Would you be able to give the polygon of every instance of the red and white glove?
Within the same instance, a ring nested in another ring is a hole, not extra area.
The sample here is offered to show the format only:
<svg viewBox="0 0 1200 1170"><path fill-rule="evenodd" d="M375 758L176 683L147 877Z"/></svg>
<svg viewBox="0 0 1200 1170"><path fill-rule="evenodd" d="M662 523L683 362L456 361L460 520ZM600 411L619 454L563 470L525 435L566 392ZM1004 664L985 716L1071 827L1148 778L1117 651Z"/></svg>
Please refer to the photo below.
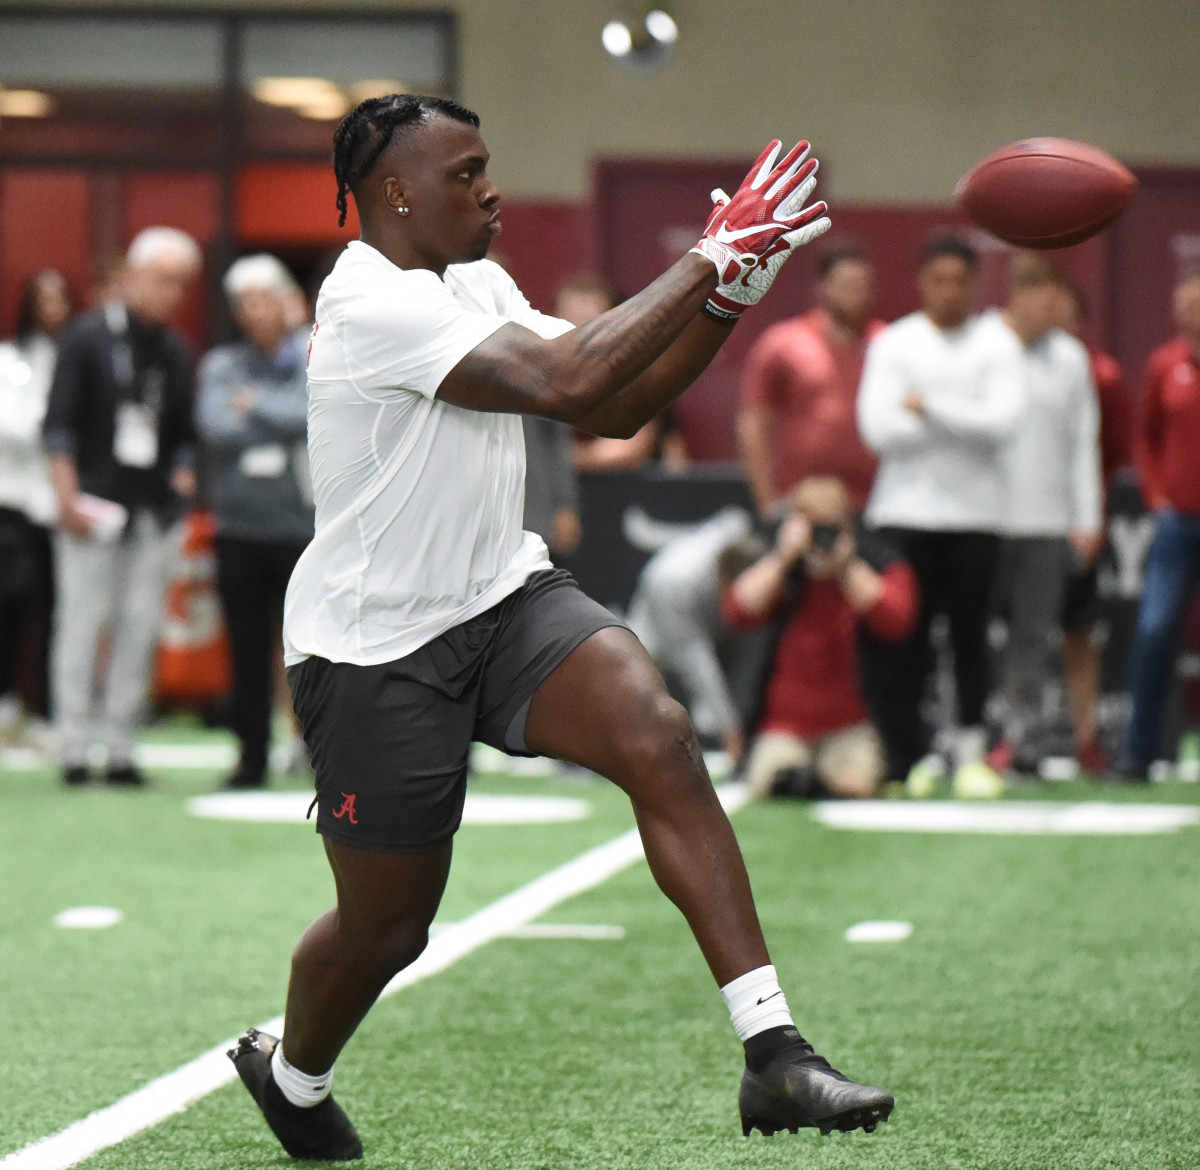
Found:
<svg viewBox="0 0 1200 1170"><path fill-rule="evenodd" d="M715 205L700 242L691 250L709 258L717 268L720 283L706 305L707 312L723 320L736 320L747 307L757 303L769 288L780 268L795 249L822 235L831 225L824 202L803 206L816 185L817 160L808 158L810 144L803 139L776 165L782 143L777 139L768 145L732 198L719 188L712 193Z"/></svg>

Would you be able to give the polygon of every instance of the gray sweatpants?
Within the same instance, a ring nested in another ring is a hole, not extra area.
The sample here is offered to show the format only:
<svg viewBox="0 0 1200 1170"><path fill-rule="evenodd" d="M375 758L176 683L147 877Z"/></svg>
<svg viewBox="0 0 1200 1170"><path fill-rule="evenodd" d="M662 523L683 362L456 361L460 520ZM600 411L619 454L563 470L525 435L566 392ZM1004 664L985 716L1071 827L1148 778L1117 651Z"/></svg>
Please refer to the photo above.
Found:
<svg viewBox="0 0 1200 1170"><path fill-rule="evenodd" d="M1008 619L1008 639L1003 661L1003 688L1006 705L1005 733L1019 762L1034 763L1046 752L1048 727L1044 711L1045 687L1057 671L1056 647L1061 633L1061 614L1073 554L1065 537L1007 537L1002 540L998 570L999 609Z"/></svg>
<svg viewBox="0 0 1200 1170"><path fill-rule="evenodd" d="M680 608L669 599L650 590L640 589L631 603L628 622L660 670L674 677L684 688L694 725L701 734L724 736L740 727L740 716L720 661L713 632L700 617Z"/></svg>
<svg viewBox="0 0 1200 1170"><path fill-rule="evenodd" d="M181 525L163 530L150 513L136 513L122 539L108 543L75 537L60 531L55 534L57 594L52 665L52 685L64 767L85 764L90 745L97 740L106 745L110 767L131 763L134 733L150 687L153 656L160 632L167 581L180 543ZM106 630L112 635L107 670L96 688L96 660L101 638Z"/></svg>

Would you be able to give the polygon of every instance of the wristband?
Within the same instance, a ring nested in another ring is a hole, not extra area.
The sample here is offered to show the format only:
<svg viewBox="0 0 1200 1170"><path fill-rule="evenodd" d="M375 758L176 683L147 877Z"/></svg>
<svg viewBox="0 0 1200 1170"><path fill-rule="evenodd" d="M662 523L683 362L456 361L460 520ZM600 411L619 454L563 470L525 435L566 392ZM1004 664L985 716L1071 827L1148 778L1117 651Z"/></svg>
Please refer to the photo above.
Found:
<svg viewBox="0 0 1200 1170"><path fill-rule="evenodd" d="M726 324L736 323L741 318L742 309L734 310L726 308L719 304L711 297L702 308L702 312L715 321Z"/></svg>

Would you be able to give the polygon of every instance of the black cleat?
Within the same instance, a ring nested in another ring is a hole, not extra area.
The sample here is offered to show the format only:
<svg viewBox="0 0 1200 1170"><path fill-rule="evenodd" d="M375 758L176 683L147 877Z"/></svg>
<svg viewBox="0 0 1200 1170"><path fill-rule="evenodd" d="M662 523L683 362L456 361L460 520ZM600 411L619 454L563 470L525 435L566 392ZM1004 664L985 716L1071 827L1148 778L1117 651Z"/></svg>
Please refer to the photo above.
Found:
<svg viewBox="0 0 1200 1170"><path fill-rule="evenodd" d="M123 788L143 788L147 786L147 779L140 771L131 764L121 764L107 767L105 774L105 781L109 786Z"/></svg>
<svg viewBox="0 0 1200 1170"><path fill-rule="evenodd" d="M835 1069L802 1039L797 1043L786 1048L757 1073L747 1068L742 1079L739 1095L739 1106L744 1136L748 1136L756 1128L768 1137L784 1129L795 1134L802 1127L818 1128L824 1136L835 1130L849 1132L859 1128L872 1133L879 1123L887 1120L894 1106L894 1098L882 1089L855 1083Z"/></svg>
<svg viewBox="0 0 1200 1170"><path fill-rule="evenodd" d="M289 1155L294 1158L323 1161L347 1161L363 1158L362 1142L345 1113L331 1096L311 1108L297 1107L286 1100L271 1075L271 1058L279 1039L251 1028L239 1038L238 1047L227 1052L243 1082L258 1105L271 1129Z"/></svg>

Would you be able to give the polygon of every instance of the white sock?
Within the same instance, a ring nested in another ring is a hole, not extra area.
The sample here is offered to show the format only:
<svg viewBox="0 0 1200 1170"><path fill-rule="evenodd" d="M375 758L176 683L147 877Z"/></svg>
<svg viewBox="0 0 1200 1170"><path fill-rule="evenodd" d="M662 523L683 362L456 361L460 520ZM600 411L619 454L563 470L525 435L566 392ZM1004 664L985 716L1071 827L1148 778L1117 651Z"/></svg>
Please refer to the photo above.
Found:
<svg viewBox="0 0 1200 1170"><path fill-rule="evenodd" d="M291 1065L284 1056L282 1042L275 1047L271 1062L271 1070L275 1081L283 1095L290 1103L299 1107L311 1107L317 1105L330 1094L333 1075L332 1068L325 1073L317 1076L307 1074Z"/></svg>
<svg viewBox="0 0 1200 1170"><path fill-rule="evenodd" d="M730 982L720 989L739 1039L744 1043L749 1038L769 1028L794 1025L785 997L779 984L774 966L768 965L751 971Z"/></svg>
<svg viewBox="0 0 1200 1170"><path fill-rule="evenodd" d="M955 760L956 768L982 761L986 753L987 739L987 731L982 725L959 728L956 736L955 753Z"/></svg>

